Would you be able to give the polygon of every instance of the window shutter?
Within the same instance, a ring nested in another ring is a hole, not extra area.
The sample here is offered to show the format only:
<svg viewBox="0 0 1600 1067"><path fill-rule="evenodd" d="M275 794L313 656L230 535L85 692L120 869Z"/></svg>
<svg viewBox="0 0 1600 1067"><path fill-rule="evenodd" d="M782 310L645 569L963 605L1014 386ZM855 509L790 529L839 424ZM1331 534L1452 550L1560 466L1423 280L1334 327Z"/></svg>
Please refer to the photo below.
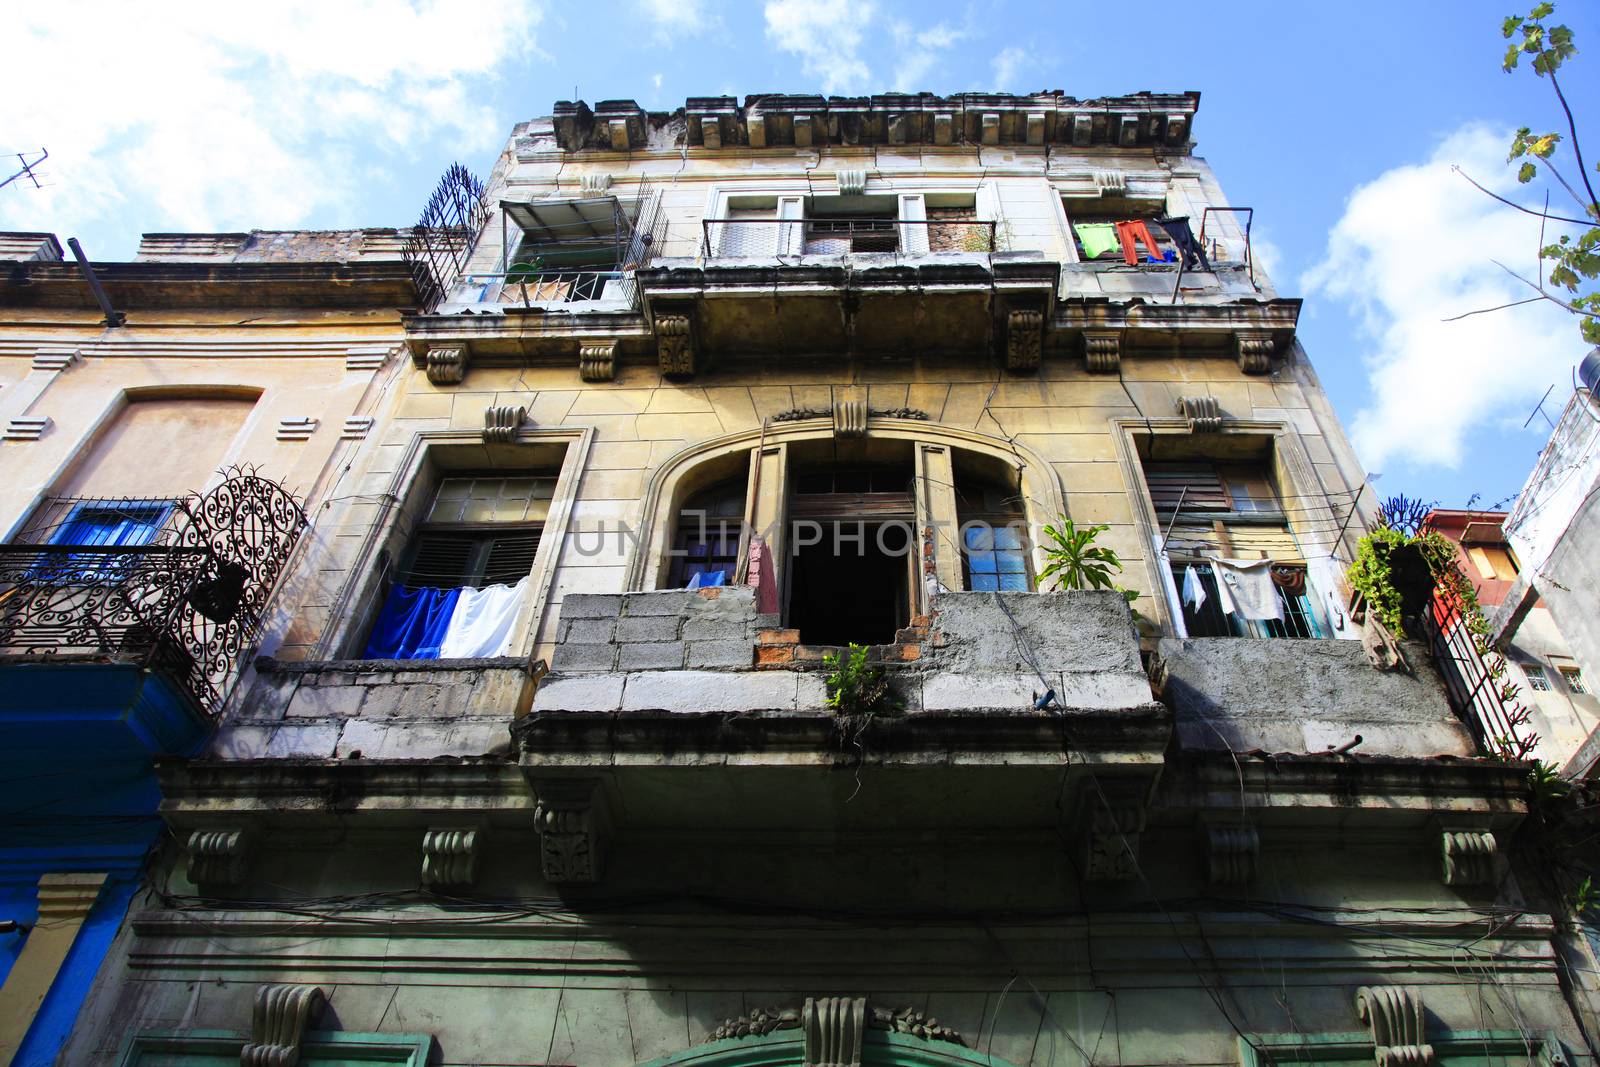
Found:
<svg viewBox="0 0 1600 1067"><path fill-rule="evenodd" d="M467 584L473 568L479 538L469 534L441 532L420 532L415 540L410 562L401 583L411 589L427 587L450 589Z"/></svg>
<svg viewBox="0 0 1600 1067"><path fill-rule="evenodd" d="M514 584L531 573L540 538L540 531L536 529L497 537L490 540L483 568L482 585Z"/></svg>
<svg viewBox="0 0 1600 1067"><path fill-rule="evenodd" d="M1208 464L1147 464L1145 470L1146 480L1156 512L1163 517L1170 517L1182 499L1182 511L1186 515L1191 511L1228 511L1232 505L1216 468Z"/></svg>

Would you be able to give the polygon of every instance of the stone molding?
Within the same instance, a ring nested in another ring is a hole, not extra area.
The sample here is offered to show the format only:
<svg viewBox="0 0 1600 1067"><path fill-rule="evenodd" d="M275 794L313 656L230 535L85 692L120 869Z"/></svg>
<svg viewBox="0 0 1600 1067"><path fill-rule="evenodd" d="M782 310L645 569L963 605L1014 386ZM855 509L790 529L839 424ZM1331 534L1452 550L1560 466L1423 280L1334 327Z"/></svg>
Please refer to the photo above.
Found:
<svg viewBox="0 0 1600 1067"><path fill-rule="evenodd" d="M1276 345L1271 335L1266 333L1240 331L1235 333L1236 354L1241 370L1247 374L1258 375L1270 373Z"/></svg>
<svg viewBox="0 0 1600 1067"><path fill-rule="evenodd" d="M540 836L541 863L544 879L555 884L590 884L598 881L603 873L608 820L603 787L598 779L541 779L532 783L538 799L534 811L535 827Z"/></svg>
<svg viewBox="0 0 1600 1067"><path fill-rule="evenodd" d="M309 440L320 424L317 418L309 416L285 417L279 420L276 437L280 441L292 441L301 442Z"/></svg>
<svg viewBox="0 0 1600 1067"><path fill-rule="evenodd" d="M41 347L36 351L31 363L31 369L55 372L63 371L73 364L80 361L80 352L77 348Z"/></svg>
<svg viewBox="0 0 1600 1067"><path fill-rule="evenodd" d="M662 374L671 377L690 377L696 372L696 356L691 317L686 314L665 314L655 317L659 366Z"/></svg>
<svg viewBox="0 0 1600 1067"><path fill-rule="evenodd" d="M357 440L364 439L370 431L375 421L373 416L349 416L344 421L341 437L348 440Z"/></svg>
<svg viewBox="0 0 1600 1067"><path fill-rule="evenodd" d="M865 1031L871 1029L908 1035L924 1040L945 1042L967 1047L962 1034L912 1006L896 1010L869 1004L866 997L807 998L799 1009L756 1008L741 1016L730 1018L708 1036L707 1041L764 1036L782 1030L802 1030L805 1067L859 1067Z"/></svg>
<svg viewBox="0 0 1600 1067"><path fill-rule="evenodd" d="M1084 789L1081 800L1084 811L1081 834L1083 863L1080 868L1086 880L1096 882L1132 880L1139 875L1140 838L1146 822L1148 803L1148 783L1141 780L1124 782L1109 780L1100 785L1092 780Z"/></svg>
<svg viewBox="0 0 1600 1067"><path fill-rule="evenodd" d="M1495 882L1497 872L1498 842L1492 831L1460 828L1446 828L1441 831L1442 877L1444 884L1455 886L1487 886Z"/></svg>
<svg viewBox="0 0 1600 1067"><path fill-rule="evenodd" d="M1373 1037L1377 1067L1427 1067L1434 1062L1434 1049L1424 1041L1425 1033L1424 1004L1419 991L1412 987L1386 986L1363 986L1356 992L1355 1003L1358 1017L1370 1026Z"/></svg>
<svg viewBox="0 0 1600 1067"><path fill-rule="evenodd" d="M1121 336L1120 332L1095 331L1083 331L1085 365L1087 370L1093 373L1117 373L1120 366L1120 354Z"/></svg>
<svg viewBox="0 0 1600 1067"><path fill-rule="evenodd" d="M525 420L526 407L518 405L490 405L485 408L484 419L483 440L487 443L505 443L515 439Z"/></svg>
<svg viewBox="0 0 1600 1067"><path fill-rule="evenodd" d="M37 886L37 914L39 923L63 924L80 921L87 917L97 900L106 877L105 873L68 873L64 874L46 874L39 879Z"/></svg>
<svg viewBox="0 0 1600 1067"><path fill-rule="evenodd" d="M1238 823L1211 823L1203 826L1207 858L1208 880L1214 884L1240 884L1250 882L1257 872L1260 847L1259 836L1254 827Z"/></svg>
<svg viewBox="0 0 1600 1067"><path fill-rule="evenodd" d="M187 875L190 882L197 886L234 886L243 882L248 863L249 836L242 830L198 830L191 833L187 841Z"/></svg>
<svg viewBox="0 0 1600 1067"><path fill-rule="evenodd" d="M460 345L430 346L425 353L425 371L429 381L437 385L460 384L464 379L469 357L467 347Z"/></svg>
<svg viewBox="0 0 1600 1067"><path fill-rule="evenodd" d="M459 829L436 829L425 832L422 843L423 854L421 880L424 887L433 889L470 887L476 882L480 852L478 830Z"/></svg>
<svg viewBox="0 0 1600 1067"><path fill-rule="evenodd" d="M1186 420L1192 433L1211 433L1219 431L1222 425L1222 413L1218 400L1211 396L1185 396L1178 399L1177 410Z"/></svg>
<svg viewBox="0 0 1600 1067"><path fill-rule="evenodd" d="M39 440L53 422L49 416L17 416L8 421L2 438L7 441L24 441Z"/></svg>
<svg viewBox="0 0 1600 1067"><path fill-rule="evenodd" d="M835 405L832 411L835 436L843 438L861 437L866 435L869 412L865 398L845 399Z"/></svg>
<svg viewBox="0 0 1600 1067"><path fill-rule="evenodd" d="M326 995L320 987L305 985L264 985L257 991L252 1020L251 1039L240 1051L240 1067L295 1067L299 1063L303 1038L312 1021L320 1015L326 1004Z"/></svg>
<svg viewBox="0 0 1600 1067"><path fill-rule="evenodd" d="M614 380L616 371L616 355L618 343L615 339L606 341L581 343L579 349L579 373L582 380L588 382L602 382Z"/></svg>
<svg viewBox="0 0 1600 1067"><path fill-rule="evenodd" d="M1006 353L1007 369L1013 371L1037 370L1041 359L1045 315L1039 309L1011 309L1007 317L1007 336Z"/></svg>
<svg viewBox="0 0 1600 1067"><path fill-rule="evenodd" d="M580 175L579 181L580 193L585 197L594 197L603 196L611 187L613 180L612 174L605 172L598 173L587 173Z"/></svg>
<svg viewBox="0 0 1600 1067"><path fill-rule="evenodd" d="M375 348L351 347L346 351L345 366L346 372L373 372L383 368L393 351L390 347Z"/></svg>

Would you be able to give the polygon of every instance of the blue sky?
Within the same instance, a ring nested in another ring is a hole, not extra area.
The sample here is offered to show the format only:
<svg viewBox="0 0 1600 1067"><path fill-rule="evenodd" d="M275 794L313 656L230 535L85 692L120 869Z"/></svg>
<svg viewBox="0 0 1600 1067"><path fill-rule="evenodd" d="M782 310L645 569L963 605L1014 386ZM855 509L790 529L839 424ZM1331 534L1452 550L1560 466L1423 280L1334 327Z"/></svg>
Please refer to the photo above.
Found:
<svg viewBox="0 0 1600 1067"><path fill-rule="evenodd" d="M1449 169L1456 162L1480 181L1526 200L1544 191L1517 188L1502 160L1514 127L1556 128L1560 114L1546 82L1500 72L1499 22L1517 2L1145 4L799 0L624 0L573 5L527 0L459 4L394 1L133 4L56 1L0 9L10 89L0 101L0 152L50 147L41 190L18 181L0 191L0 227L80 236L95 259L127 258L142 231L400 225L412 222L440 172L454 158L485 174L514 122L547 113L554 99L632 97L651 109L673 109L687 96L775 91L863 92L1061 89L1080 98L1153 89L1204 93L1194 135L1233 203L1255 206L1260 250L1283 294L1307 297L1300 335L1382 495L1401 491L1459 506L1474 492L1491 504L1519 489L1549 429L1540 415L1520 429L1548 386L1557 386L1545 410L1555 418L1584 347L1567 315L1543 304L1446 323L1441 319L1530 294L1492 261L1532 275L1539 224L1493 205ZM1567 0L1558 11L1584 50L1600 50L1600 4ZM1581 54L1568 69L1567 94L1581 109L1600 98L1600 58ZM1572 211L1559 188L1551 204Z"/></svg>

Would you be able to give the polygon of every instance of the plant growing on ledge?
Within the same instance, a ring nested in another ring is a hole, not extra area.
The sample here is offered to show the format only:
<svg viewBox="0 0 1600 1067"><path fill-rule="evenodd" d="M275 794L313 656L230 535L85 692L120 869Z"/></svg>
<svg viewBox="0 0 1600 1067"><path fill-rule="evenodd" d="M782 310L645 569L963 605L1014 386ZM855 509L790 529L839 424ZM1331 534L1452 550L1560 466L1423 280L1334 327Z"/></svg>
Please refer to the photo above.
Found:
<svg viewBox="0 0 1600 1067"><path fill-rule="evenodd" d="M867 646L851 643L846 651L824 655L823 663L828 672L824 680L827 693L826 706L841 716L870 715L893 709L893 700L884 667L869 663Z"/></svg>
<svg viewBox="0 0 1600 1067"><path fill-rule="evenodd" d="M1078 526L1068 517L1062 516L1058 525L1046 525L1043 532L1048 539L1044 552L1047 563L1036 579L1036 584L1042 589L1049 580L1051 591L1097 589L1115 590L1131 603L1138 597L1137 592L1115 585L1114 576L1123 572L1123 564L1113 550L1095 543L1099 535L1109 530L1107 525Z"/></svg>

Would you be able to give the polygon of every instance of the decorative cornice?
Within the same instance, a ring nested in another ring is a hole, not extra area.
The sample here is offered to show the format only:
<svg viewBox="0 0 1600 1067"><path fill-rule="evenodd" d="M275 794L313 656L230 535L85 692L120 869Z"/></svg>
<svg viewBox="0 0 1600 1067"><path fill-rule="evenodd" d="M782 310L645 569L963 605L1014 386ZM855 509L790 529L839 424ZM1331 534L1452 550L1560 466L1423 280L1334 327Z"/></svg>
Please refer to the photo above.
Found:
<svg viewBox="0 0 1600 1067"><path fill-rule="evenodd" d="M421 878L423 886L431 889L460 888L470 887L476 880L479 858L479 833L473 829L438 829L425 832L422 843L423 855Z"/></svg>
<svg viewBox="0 0 1600 1067"><path fill-rule="evenodd" d="M1222 421L1222 413L1218 400L1211 396L1185 396L1178 399L1177 410L1187 421L1192 432L1212 433L1221 429Z"/></svg>
<svg viewBox="0 0 1600 1067"><path fill-rule="evenodd" d="M518 405L490 405L485 408L484 419L483 440L487 443L502 443L514 440L526 418L526 407Z"/></svg>
<svg viewBox="0 0 1600 1067"><path fill-rule="evenodd" d="M1386 986L1364 986L1357 991L1355 1002L1358 1017L1370 1026L1373 1037L1377 1067L1426 1067L1434 1062L1434 1049L1425 1042L1425 1014L1423 1001L1418 990L1408 987Z"/></svg>
<svg viewBox="0 0 1600 1067"><path fill-rule="evenodd" d="M234 886L243 881L248 862L248 836L243 830L202 830L191 833L187 842L187 874L190 882L197 886Z"/></svg>
<svg viewBox="0 0 1600 1067"><path fill-rule="evenodd" d="M1474 829L1446 829L1441 831L1442 861L1442 879L1445 884L1455 886L1484 886L1494 884L1497 872L1498 844L1493 831Z"/></svg>
<svg viewBox="0 0 1600 1067"><path fill-rule="evenodd" d="M326 994L319 986L281 985L266 985L259 989L255 999L250 1042L243 1047L240 1054L241 1067L296 1067L300 1059L302 1040L310 1024L322 1011L326 1003Z"/></svg>
<svg viewBox="0 0 1600 1067"><path fill-rule="evenodd" d="M770 421L774 423L798 422L813 419L826 419L835 417L835 409L831 406L827 408L792 408L772 416ZM866 412L868 418L893 418L926 421L930 418L927 413L919 409L905 408L881 409L868 408Z"/></svg>
<svg viewBox="0 0 1600 1067"><path fill-rule="evenodd" d="M432 346L427 349L425 356L425 370L429 381L437 385L448 384L458 384L464 379L469 355L465 345L449 345L447 346Z"/></svg>
<svg viewBox="0 0 1600 1067"><path fill-rule="evenodd" d="M968 1046L959 1032L911 1006L896 1010L869 1004L866 997L807 998L799 1009L770 1007L753 1009L744 1015L728 1019L708 1036L707 1041L760 1037L783 1030L803 1030L804 1042L804 1063L809 1067L859 1067L864 1029L873 1029L912 1036L920 1039Z"/></svg>

